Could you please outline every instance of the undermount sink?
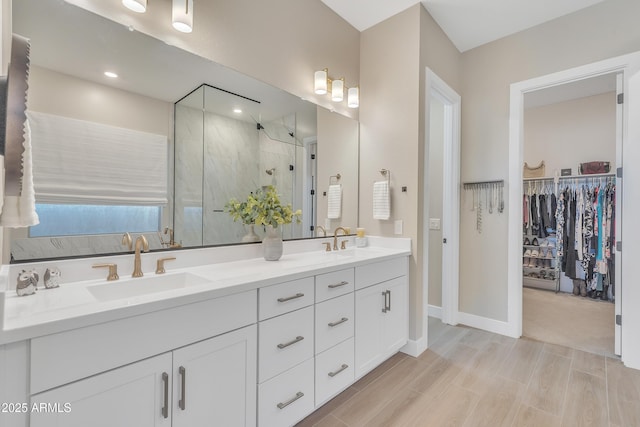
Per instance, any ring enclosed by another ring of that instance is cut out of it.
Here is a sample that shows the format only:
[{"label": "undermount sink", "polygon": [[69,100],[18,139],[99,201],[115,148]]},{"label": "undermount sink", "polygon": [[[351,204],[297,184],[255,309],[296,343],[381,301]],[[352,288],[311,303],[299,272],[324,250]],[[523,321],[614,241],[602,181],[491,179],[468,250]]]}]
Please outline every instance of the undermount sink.
[{"label": "undermount sink", "polygon": [[158,275],[152,275],[139,278],[130,278],[91,286],[86,289],[99,301],[107,301],[137,297],[155,293],[178,289],[205,284],[209,281],[205,278],[189,273],[185,272],[181,273]]}]

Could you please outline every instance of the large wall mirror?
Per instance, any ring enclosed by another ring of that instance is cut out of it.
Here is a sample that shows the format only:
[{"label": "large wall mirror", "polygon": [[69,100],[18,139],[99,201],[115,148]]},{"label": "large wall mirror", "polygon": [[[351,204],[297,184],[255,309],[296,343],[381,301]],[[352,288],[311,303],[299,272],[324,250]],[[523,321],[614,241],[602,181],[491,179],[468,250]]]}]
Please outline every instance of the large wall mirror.
[{"label": "large wall mirror", "polygon": [[[319,224],[330,230],[340,225],[356,228],[358,213],[358,123],[273,87],[60,0],[21,0],[13,2],[13,32],[31,40],[28,110],[31,122],[36,204],[41,224],[27,229],[5,229],[4,263],[127,252],[131,249],[122,243],[123,233],[146,234],[152,250],[241,243],[246,231],[242,224],[234,223],[224,207],[230,198],[242,199],[255,189],[274,184],[282,200],[303,211],[302,223],[283,227],[284,239],[317,237]],[[341,185],[342,201],[338,218],[329,219],[327,193],[331,183]],[[42,173],[43,165],[55,164],[65,178],[57,190],[42,191],[52,180]],[[105,189],[91,193],[82,174],[94,172]],[[129,189],[124,183],[138,183],[138,188]],[[106,77],[105,71],[115,72],[119,77]],[[102,160],[95,166],[90,162],[93,157]]]}]

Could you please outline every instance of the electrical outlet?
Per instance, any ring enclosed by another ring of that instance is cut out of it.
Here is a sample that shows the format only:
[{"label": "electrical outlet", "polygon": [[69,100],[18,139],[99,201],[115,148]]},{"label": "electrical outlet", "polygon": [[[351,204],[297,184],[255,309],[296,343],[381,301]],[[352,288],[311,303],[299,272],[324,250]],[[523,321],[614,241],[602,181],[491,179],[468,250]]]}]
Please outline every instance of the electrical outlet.
[{"label": "electrical outlet", "polygon": [[441,226],[441,222],[440,218],[430,218],[429,221],[429,229],[432,230],[440,230]]},{"label": "electrical outlet", "polygon": [[401,235],[403,232],[403,220],[395,220],[394,225],[394,234],[399,235]]},{"label": "electrical outlet", "polygon": [[324,227],[328,233],[331,227],[331,220],[329,218],[325,218],[325,223]]}]

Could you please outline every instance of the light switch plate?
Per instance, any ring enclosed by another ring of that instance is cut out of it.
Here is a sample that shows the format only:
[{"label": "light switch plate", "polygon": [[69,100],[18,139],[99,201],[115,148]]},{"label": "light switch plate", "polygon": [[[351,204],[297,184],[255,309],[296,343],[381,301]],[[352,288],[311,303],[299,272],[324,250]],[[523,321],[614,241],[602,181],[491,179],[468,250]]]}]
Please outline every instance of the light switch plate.
[{"label": "light switch plate", "polygon": [[394,225],[394,234],[399,235],[401,235],[403,232],[403,220],[395,220]]},{"label": "light switch plate", "polygon": [[439,218],[430,218],[429,221],[429,229],[432,230],[440,230],[441,228],[441,219]]}]

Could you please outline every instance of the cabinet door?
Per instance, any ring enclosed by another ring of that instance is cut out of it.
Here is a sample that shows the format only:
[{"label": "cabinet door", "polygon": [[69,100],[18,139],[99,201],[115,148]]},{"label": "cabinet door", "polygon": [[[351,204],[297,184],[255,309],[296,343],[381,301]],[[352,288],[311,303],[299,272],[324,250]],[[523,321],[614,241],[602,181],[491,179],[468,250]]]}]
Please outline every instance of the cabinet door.
[{"label": "cabinet door", "polygon": [[32,427],[102,427],[125,426],[150,427],[171,425],[171,353],[166,353],[158,356],[63,386],[32,396],[30,419]]},{"label": "cabinet door", "polygon": [[394,354],[407,343],[408,337],[408,289],[406,276],[404,276],[382,283],[383,291],[387,292],[386,311],[383,315],[382,350],[384,360]]},{"label": "cabinet door", "polygon": [[193,427],[217,425],[226,427],[243,426],[256,426],[256,375],[257,333],[255,324],[241,329],[173,351],[173,370],[174,379],[173,398],[173,427]]},{"label": "cabinet door", "polygon": [[382,310],[385,306],[385,296],[384,291],[381,285],[375,285],[356,291],[355,296],[355,376],[358,378],[367,373],[383,361],[383,357],[381,352],[383,340],[382,332],[384,319]]}]

